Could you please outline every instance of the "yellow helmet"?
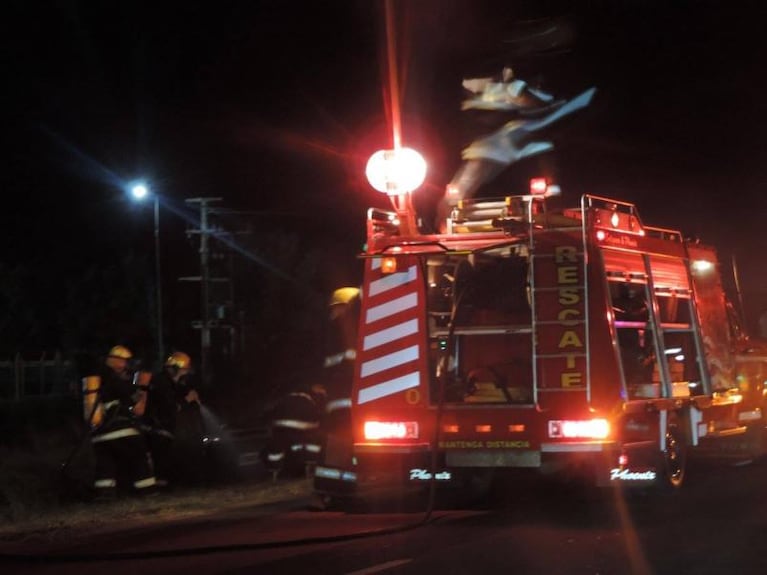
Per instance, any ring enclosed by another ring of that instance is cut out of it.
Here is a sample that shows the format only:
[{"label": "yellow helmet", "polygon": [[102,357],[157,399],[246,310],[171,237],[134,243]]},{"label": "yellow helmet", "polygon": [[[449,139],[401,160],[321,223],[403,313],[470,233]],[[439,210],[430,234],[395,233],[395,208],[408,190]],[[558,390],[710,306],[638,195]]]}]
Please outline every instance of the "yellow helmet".
[{"label": "yellow helmet", "polygon": [[191,360],[190,356],[183,352],[178,351],[173,353],[166,359],[165,364],[166,367],[174,367],[178,369],[190,369],[191,365]]},{"label": "yellow helmet", "polygon": [[330,305],[346,304],[351,302],[352,300],[360,295],[360,289],[355,287],[343,287],[335,290],[331,296]]},{"label": "yellow helmet", "polygon": [[127,347],[120,345],[116,345],[109,350],[108,357],[111,358],[115,358],[127,360],[132,359],[133,355],[131,351]]},{"label": "yellow helmet", "polygon": [[105,364],[112,369],[119,372],[125,372],[129,362],[133,356],[132,352],[126,347],[120,345],[116,345],[109,350]]}]

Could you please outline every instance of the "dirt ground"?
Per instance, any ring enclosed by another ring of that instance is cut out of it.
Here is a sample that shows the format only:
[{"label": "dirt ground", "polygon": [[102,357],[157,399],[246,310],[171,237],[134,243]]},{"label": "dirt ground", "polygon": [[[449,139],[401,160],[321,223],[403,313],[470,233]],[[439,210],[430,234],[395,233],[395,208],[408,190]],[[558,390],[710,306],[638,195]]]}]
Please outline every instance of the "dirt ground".
[{"label": "dirt ground", "polygon": [[125,527],[132,523],[161,522],[201,516],[236,510],[256,509],[260,506],[293,501],[298,502],[311,499],[312,487],[310,479],[287,479],[274,482],[269,480],[233,485],[188,489],[156,494],[148,497],[125,497],[109,503],[78,502],[48,510],[41,510],[17,520],[0,522],[0,541],[12,541],[17,542],[39,538],[61,541],[92,530],[102,531]]}]

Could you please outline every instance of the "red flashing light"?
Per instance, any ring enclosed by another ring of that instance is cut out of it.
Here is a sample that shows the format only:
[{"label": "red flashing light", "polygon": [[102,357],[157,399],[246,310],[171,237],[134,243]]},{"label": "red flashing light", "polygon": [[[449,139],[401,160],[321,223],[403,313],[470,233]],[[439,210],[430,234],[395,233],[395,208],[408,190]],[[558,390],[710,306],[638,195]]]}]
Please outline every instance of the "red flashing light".
[{"label": "red flashing light", "polygon": [[618,465],[623,468],[627,467],[629,462],[629,459],[627,454],[621,454],[618,459]]},{"label": "red flashing light", "polygon": [[381,272],[384,274],[389,274],[397,272],[397,261],[395,257],[383,257],[381,261]]},{"label": "red flashing light", "polygon": [[546,194],[548,187],[548,183],[546,178],[532,178],[530,181],[530,195],[539,195],[541,196]]},{"label": "red flashing light", "polygon": [[558,438],[573,439],[577,438],[586,439],[605,439],[610,434],[610,427],[609,422],[605,419],[596,418],[589,420],[571,420],[549,421],[549,436],[552,438]]},{"label": "red flashing light", "polygon": [[394,422],[366,421],[364,424],[364,436],[366,440],[397,439],[417,439],[419,435],[418,423],[413,421],[407,422]]}]

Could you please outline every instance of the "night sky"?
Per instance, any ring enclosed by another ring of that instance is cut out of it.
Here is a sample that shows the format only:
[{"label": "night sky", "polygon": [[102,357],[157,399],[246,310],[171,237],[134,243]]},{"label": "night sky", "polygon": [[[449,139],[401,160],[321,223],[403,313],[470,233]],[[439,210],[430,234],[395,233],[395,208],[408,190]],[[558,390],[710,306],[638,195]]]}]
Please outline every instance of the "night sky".
[{"label": "night sky", "polygon": [[[359,264],[353,257],[364,241],[364,217],[367,206],[388,207],[386,199],[368,186],[362,169],[372,151],[390,146],[387,111],[383,2],[374,0],[197,2],[82,1],[32,2],[14,0],[4,5],[4,59],[5,165],[0,179],[7,207],[1,217],[7,235],[0,256],[3,267],[31,260],[54,271],[57,281],[37,289],[42,296],[90,261],[124,250],[151,250],[152,210],[129,203],[120,186],[142,176],[163,196],[162,237],[166,275],[194,274],[195,248],[185,237],[184,198],[222,197],[219,206],[251,212],[250,225],[282,226],[339,253],[338,283],[352,280]],[[598,90],[592,105],[552,130],[553,152],[512,165],[502,183],[523,187],[528,177],[543,173],[557,180],[574,205],[584,192],[636,202],[646,224],[679,229],[720,247],[723,260],[737,259],[747,311],[752,318],[767,307],[767,274],[762,267],[767,241],[763,233],[767,124],[764,97],[767,44],[759,3],[646,1],[515,2],[439,0],[399,1],[395,4],[405,144],[421,150],[431,167],[417,203],[428,210],[457,170],[468,130],[460,108],[463,78],[498,74],[504,65],[541,89],[566,97],[593,86]]]}]

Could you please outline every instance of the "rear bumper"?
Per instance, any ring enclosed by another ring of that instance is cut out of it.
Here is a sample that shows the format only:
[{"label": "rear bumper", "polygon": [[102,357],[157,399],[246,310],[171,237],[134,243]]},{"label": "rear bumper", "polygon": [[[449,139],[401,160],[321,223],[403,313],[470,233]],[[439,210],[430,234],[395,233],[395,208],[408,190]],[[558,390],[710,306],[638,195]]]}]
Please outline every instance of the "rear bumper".
[{"label": "rear bumper", "polygon": [[[355,468],[358,486],[378,485],[407,486],[432,481],[432,469],[436,468],[437,483],[446,486],[460,485],[464,476],[469,472],[480,469],[519,470],[535,471],[543,475],[566,474],[581,476],[598,486],[646,486],[656,480],[657,447],[650,441],[625,446],[614,442],[546,443],[537,450],[481,449],[439,451],[434,462],[428,446],[394,446],[354,445]],[[620,468],[619,459],[620,455],[627,455],[632,464],[631,468]]]}]

